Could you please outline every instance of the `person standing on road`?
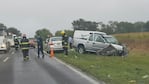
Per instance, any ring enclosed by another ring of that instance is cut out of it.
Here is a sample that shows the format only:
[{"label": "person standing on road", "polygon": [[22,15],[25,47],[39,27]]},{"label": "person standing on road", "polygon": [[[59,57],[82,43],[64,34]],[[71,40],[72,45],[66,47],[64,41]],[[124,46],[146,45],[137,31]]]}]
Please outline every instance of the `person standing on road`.
[{"label": "person standing on road", "polygon": [[19,41],[16,36],[14,40],[15,44],[15,50],[18,50],[19,46]]},{"label": "person standing on road", "polygon": [[72,46],[73,40],[71,36],[69,36],[68,40],[69,44],[69,48],[72,49]]},{"label": "person standing on road", "polygon": [[24,61],[29,60],[29,41],[26,36],[26,34],[23,34],[23,37],[20,42],[20,46],[22,50]]},{"label": "person standing on road", "polygon": [[62,44],[65,56],[66,55],[68,55],[68,37],[65,32],[66,31],[61,31],[62,39]]},{"label": "person standing on road", "polygon": [[37,42],[38,54],[38,59],[40,56],[40,51],[42,54],[42,58],[44,58],[43,45],[43,40],[40,35],[39,37],[38,35]]}]

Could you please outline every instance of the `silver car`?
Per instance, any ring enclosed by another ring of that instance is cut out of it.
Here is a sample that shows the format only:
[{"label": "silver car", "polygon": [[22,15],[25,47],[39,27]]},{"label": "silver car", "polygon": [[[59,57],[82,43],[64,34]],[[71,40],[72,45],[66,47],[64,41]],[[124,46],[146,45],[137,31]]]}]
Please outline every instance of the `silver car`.
[{"label": "silver car", "polygon": [[63,51],[62,41],[62,37],[58,36],[56,37],[52,37],[48,39],[46,40],[48,40],[47,44],[48,50],[47,48],[48,53],[51,49],[51,46],[54,50],[55,51]]}]

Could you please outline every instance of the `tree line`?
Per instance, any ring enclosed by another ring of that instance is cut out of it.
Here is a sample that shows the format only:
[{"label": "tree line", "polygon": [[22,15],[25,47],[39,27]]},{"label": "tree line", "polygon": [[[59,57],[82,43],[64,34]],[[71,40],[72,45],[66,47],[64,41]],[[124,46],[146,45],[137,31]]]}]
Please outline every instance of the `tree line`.
[{"label": "tree line", "polygon": [[103,22],[87,21],[83,19],[78,19],[80,20],[76,20],[72,22],[73,28],[75,30],[82,30],[95,31],[99,31],[106,32],[108,34],[112,34],[123,33],[138,32],[149,32],[149,21],[145,22],[140,21],[132,23],[131,22],[123,21],[120,22],[116,21],[110,21],[106,24],[103,23]]},{"label": "tree line", "polygon": [[[108,34],[113,34],[124,33],[139,32],[149,32],[149,21],[143,22],[144,21],[133,22],[135,23],[124,21],[119,22],[117,21],[110,21],[106,24],[102,22],[88,21],[81,18],[77,20],[74,20],[72,23],[72,30],[65,30],[65,32],[66,32],[68,36],[73,36],[73,32],[76,30],[80,30],[95,31],[99,31],[104,32]],[[49,37],[52,36],[61,36],[60,31],[61,33],[61,30],[57,30],[55,34],[55,35],[52,34],[49,29],[45,28],[40,28],[42,29],[36,30],[34,38],[35,37],[39,36],[38,35],[42,36],[42,37],[44,40]],[[19,30],[16,28],[15,27],[11,27],[7,28],[7,26],[3,25],[5,24],[0,23],[0,30],[2,30],[2,29],[6,31],[17,35],[17,36],[21,36],[21,34],[20,30]]]},{"label": "tree line", "polygon": [[2,31],[2,30],[7,32],[7,34],[12,33],[10,34],[14,34],[18,36],[21,36],[21,31],[14,27],[9,27],[9,28],[5,25],[2,23],[0,23],[0,31]]}]

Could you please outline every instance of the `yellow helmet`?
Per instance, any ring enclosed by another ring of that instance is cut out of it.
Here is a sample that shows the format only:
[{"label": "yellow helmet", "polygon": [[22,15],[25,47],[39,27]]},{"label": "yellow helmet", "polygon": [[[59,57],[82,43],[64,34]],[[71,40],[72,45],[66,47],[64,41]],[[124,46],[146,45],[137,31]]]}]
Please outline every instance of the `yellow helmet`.
[{"label": "yellow helmet", "polygon": [[61,30],[61,34],[64,35],[65,33],[64,29],[62,32]]}]

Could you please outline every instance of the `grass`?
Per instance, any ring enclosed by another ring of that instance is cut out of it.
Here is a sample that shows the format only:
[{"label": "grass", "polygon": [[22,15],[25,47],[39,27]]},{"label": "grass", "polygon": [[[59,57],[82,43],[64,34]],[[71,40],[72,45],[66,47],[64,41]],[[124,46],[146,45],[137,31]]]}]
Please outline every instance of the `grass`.
[{"label": "grass", "polygon": [[129,54],[127,57],[113,56],[98,56],[92,53],[84,54],[79,54],[73,51],[70,51],[68,56],[64,56],[66,55],[60,53],[55,55],[62,60],[69,64],[78,68],[82,71],[95,77],[99,80],[101,80],[105,82],[107,84],[148,84],[149,82],[149,51],[149,33],[147,32],[145,33],[135,33],[123,34],[115,35],[116,39],[117,37],[119,41],[126,44],[129,49]]},{"label": "grass", "polygon": [[[56,56],[67,63],[68,63],[76,67],[81,69],[82,71],[92,75],[98,79],[104,81],[108,84],[148,84],[149,82],[149,78],[143,78],[143,76],[148,75],[149,75],[149,69],[148,65],[149,63],[148,58],[149,60],[149,55],[147,54],[146,54],[143,56],[141,56],[137,54],[131,54],[127,57],[109,56],[97,56],[93,54],[78,54],[75,52],[69,52],[69,55],[67,57],[62,54],[56,54]],[[136,83],[132,83],[130,82],[136,81]]]}]

